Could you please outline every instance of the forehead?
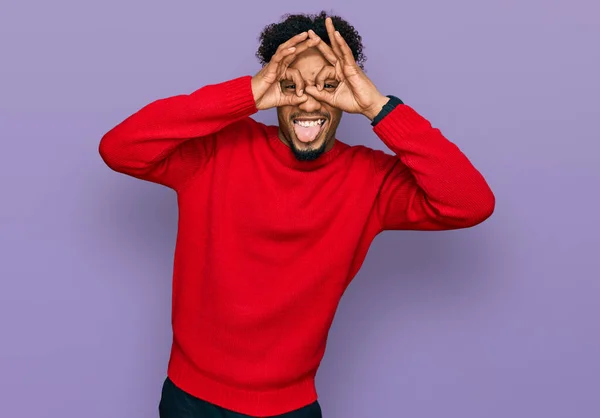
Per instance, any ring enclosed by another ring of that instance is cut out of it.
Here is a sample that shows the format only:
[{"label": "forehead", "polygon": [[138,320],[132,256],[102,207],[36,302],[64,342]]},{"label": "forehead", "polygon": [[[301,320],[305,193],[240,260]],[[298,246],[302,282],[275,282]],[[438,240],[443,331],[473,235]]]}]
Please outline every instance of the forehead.
[{"label": "forehead", "polygon": [[291,68],[297,69],[305,80],[314,79],[322,68],[327,65],[329,65],[329,63],[320,52],[315,48],[310,48],[299,54],[296,58],[290,65]]}]

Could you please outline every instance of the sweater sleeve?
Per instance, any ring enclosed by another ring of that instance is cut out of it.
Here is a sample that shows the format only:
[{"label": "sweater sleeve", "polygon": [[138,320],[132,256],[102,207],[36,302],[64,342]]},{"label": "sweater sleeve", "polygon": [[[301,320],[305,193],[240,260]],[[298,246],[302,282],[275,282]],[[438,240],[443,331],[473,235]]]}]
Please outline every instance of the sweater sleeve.
[{"label": "sweater sleeve", "polygon": [[257,111],[251,89],[251,76],[245,76],[217,84],[207,85],[189,94],[174,96],[157,100],[145,106],[130,116],[106,133],[102,138],[99,145],[99,152],[104,162],[114,171],[163,185],[178,190],[199,170],[204,166],[213,153],[217,134],[227,126],[248,117]]},{"label": "sweater sleeve", "polygon": [[495,196],[484,178],[457,146],[444,137],[440,130],[434,127],[412,108],[404,104],[399,104],[374,126],[373,130],[395,155],[391,155],[381,152],[376,152],[375,167],[383,181],[379,183],[376,204],[376,212],[381,230],[446,230],[472,227],[486,220],[493,213],[495,206]]}]

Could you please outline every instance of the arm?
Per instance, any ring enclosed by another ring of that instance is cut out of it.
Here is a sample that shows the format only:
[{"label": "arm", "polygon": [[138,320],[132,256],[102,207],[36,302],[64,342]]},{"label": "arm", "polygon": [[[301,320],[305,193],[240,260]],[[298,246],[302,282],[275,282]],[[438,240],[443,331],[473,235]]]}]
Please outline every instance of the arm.
[{"label": "arm", "polygon": [[433,128],[429,122],[410,107],[397,100],[390,108],[384,107],[380,114],[373,119],[374,131],[378,136],[396,155],[392,156],[380,152],[376,153],[375,168],[384,179],[380,186],[376,203],[376,213],[382,230],[445,230],[472,227],[484,221],[493,213],[495,206],[495,196],[482,176],[458,147],[443,136],[439,129]]},{"label": "arm", "polygon": [[218,84],[205,86],[188,95],[180,95],[154,101],[127,118],[104,135],[99,143],[99,152],[104,162],[115,171],[145,180],[161,184],[177,190],[183,186],[207,161],[214,151],[216,134],[225,127],[251,115],[257,111],[249,75]]},{"label": "arm", "polygon": [[[393,109],[388,109],[390,100],[381,94],[354,59],[352,51],[339,32],[335,31],[332,20],[328,17],[325,22],[331,46],[326,45],[313,31],[309,33],[311,39],[315,40],[316,46],[331,65],[324,67],[316,77],[316,86],[306,86],[306,92],[331,106],[350,113],[361,113],[373,121],[375,134],[396,154],[391,156],[381,152],[374,152],[374,165],[378,178],[383,178],[378,190],[375,212],[380,229],[412,229],[435,230],[465,228],[482,222],[492,214],[496,199],[481,174],[474,168],[465,155],[426,120],[411,108],[398,101]],[[322,89],[324,80],[334,79],[339,83],[332,93]]]},{"label": "arm", "polygon": [[225,128],[252,115],[258,111],[285,105],[297,105],[307,100],[307,96],[298,91],[298,95],[289,96],[282,93],[279,81],[287,76],[294,79],[301,90],[302,81],[299,71],[288,67],[296,56],[315,44],[315,40],[307,40],[308,34],[304,32],[293,37],[279,46],[271,61],[253,77],[245,76],[218,84],[205,86],[188,95],[181,95],[155,101],[146,106],[106,133],[100,142],[99,151],[106,164],[115,171],[160,184],[179,190],[202,168],[215,152],[218,133]]}]

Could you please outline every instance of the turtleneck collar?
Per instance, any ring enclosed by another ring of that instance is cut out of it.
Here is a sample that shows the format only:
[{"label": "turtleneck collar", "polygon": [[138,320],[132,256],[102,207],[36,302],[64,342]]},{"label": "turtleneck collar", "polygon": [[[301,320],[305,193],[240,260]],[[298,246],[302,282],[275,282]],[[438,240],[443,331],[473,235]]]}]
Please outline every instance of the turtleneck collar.
[{"label": "turtleneck collar", "polygon": [[339,155],[340,151],[344,148],[345,144],[335,139],[333,147],[315,160],[309,161],[301,161],[297,160],[289,146],[283,142],[279,136],[279,126],[267,126],[268,145],[276,156],[282,163],[291,168],[304,171],[311,171],[322,167],[332,161],[335,157]]}]

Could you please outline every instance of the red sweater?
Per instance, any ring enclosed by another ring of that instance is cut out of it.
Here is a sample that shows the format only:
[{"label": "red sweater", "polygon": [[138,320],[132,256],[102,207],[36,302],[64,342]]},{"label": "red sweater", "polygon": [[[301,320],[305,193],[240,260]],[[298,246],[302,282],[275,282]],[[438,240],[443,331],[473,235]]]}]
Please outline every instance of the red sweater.
[{"label": "red sweater", "polygon": [[284,413],[316,401],[315,375],[324,354],[328,332],[341,296],[359,269],[375,236],[385,230],[443,230],[471,227],[487,219],[494,210],[495,198],[486,181],[460,150],[412,108],[402,103],[373,127],[374,132],[396,155],[360,146],[350,146],[338,140],[332,150],[313,162],[297,162],[290,150],[278,137],[278,128],[254,121],[251,117],[256,111],[249,75],[202,88],[190,94],[161,99],[147,105],[110,130],[100,141],[100,154],[110,169],[144,180],[161,184],[176,191],[179,207],[178,233],[175,251],[172,296],[173,339],[168,374],[177,385],[197,397],[247,415],[266,416]]}]

